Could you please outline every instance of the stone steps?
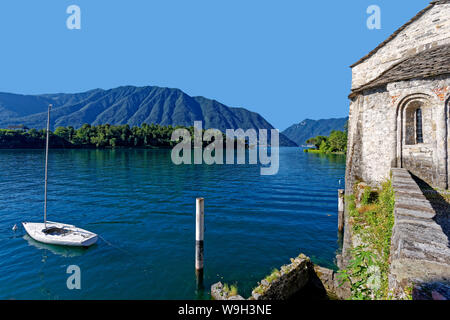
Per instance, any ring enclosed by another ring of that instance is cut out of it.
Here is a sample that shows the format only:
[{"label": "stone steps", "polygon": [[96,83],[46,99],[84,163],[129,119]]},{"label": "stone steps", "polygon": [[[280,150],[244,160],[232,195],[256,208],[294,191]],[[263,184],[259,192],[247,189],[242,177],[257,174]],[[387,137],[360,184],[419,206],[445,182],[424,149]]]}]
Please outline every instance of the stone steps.
[{"label": "stone steps", "polygon": [[406,287],[406,283],[410,284],[419,282],[423,285],[428,283],[445,282],[450,280],[450,245],[448,237],[436,220],[437,213],[409,172],[404,169],[393,169],[393,186],[395,193],[395,207],[394,211],[395,221],[391,243],[391,265],[389,287],[395,292]]}]

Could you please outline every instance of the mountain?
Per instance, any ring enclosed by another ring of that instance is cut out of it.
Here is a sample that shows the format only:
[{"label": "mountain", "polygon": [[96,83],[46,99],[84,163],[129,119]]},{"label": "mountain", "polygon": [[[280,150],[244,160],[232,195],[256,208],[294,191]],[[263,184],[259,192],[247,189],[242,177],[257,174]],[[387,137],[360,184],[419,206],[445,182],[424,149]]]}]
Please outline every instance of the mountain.
[{"label": "mountain", "polygon": [[[217,101],[201,97],[192,97],[178,89],[164,88],[153,86],[139,87],[125,86],[108,90],[96,89],[82,93],[70,94],[23,95],[7,93],[0,93],[0,129],[13,125],[24,125],[30,128],[42,128],[46,126],[48,105],[53,104],[51,123],[51,129],[60,126],[71,126],[78,128],[85,124],[97,125],[102,124],[140,126],[142,123],[166,125],[193,126],[194,121],[202,121],[204,129],[215,128],[224,131],[228,129],[273,129],[273,126],[257,113],[251,112],[243,108],[235,108],[229,107]],[[280,133],[280,146],[296,146],[295,143]]]},{"label": "mountain", "polygon": [[325,119],[319,120],[313,120],[307,119],[303,121],[298,124],[293,125],[287,129],[282,132],[285,136],[299,145],[304,145],[308,139],[321,135],[323,136],[327,136],[334,130],[343,131],[345,125],[348,120],[348,117],[346,118]]}]

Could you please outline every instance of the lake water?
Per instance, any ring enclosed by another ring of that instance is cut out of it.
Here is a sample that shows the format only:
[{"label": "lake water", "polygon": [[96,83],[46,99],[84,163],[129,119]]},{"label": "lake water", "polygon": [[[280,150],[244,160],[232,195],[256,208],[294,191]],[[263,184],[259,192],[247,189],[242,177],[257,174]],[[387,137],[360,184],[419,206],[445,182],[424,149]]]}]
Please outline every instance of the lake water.
[{"label": "lake water", "polygon": [[[40,150],[0,150],[0,281],[0,299],[208,299],[209,286],[218,281],[237,284],[240,293],[247,298],[260,280],[273,269],[290,262],[290,258],[304,253],[323,266],[334,267],[335,254],[338,249],[337,220],[337,189],[344,186],[345,157],[308,154],[297,148],[280,148],[280,172],[274,176],[261,176],[259,165],[175,166],[170,159],[170,150],[50,150],[48,220],[73,224],[102,235],[97,244],[88,249],[73,249],[40,244],[31,240],[20,225],[21,221],[40,222],[43,218],[43,200],[44,152]],[[205,197],[205,290],[197,290],[194,267],[195,247],[195,197]],[[78,265],[81,269],[81,290],[67,290],[66,281],[69,276],[66,272],[68,265]],[[21,227],[15,233],[11,229],[15,223]]]}]

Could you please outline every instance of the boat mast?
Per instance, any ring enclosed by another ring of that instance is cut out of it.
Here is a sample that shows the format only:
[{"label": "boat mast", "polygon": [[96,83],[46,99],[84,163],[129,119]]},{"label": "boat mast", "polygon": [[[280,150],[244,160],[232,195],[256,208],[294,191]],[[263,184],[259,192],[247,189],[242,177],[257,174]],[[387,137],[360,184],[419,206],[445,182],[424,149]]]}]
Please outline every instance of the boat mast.
[{"label": "boat mast", "polygon": [[44,212],[44,221],[45,227],[46,229],[47,217],[47,191],[48,171],[48,158],[49,144],[49,140],[50,120],[50,112],[52,107],[51,103],[48,108],[48,119],[47,123],[46,140],[46,150],[45,169],[45,193]]}]

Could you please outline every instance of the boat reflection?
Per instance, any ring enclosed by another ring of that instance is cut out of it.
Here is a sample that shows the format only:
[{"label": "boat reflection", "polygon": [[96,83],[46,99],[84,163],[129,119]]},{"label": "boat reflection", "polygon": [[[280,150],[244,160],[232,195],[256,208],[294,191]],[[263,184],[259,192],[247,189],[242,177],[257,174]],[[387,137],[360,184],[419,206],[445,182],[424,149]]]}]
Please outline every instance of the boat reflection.
[{"label": "boat reflection", "polygon": [[26,233],[23,237],[28,243],[29,245],[37,248],[41,250],[47,250],[51,252],[56,255],[69,258],[81,256],[85,254],[89,249],[89,248],[80,247],[60,246],[47,244],[39,242],[33,239],[27,234]]}]

